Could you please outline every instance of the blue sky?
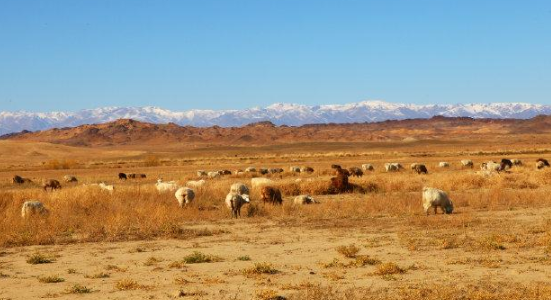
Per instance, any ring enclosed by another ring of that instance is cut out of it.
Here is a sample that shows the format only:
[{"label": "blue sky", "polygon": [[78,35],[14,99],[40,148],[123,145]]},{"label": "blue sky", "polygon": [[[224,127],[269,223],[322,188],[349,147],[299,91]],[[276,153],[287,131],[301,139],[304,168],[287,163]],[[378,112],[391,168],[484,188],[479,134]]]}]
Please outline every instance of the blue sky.
[{"label": "blue sky", "polygon": [[275,102],[291,102],[311,105],[354,102],[370,99],[423,104],[437,103],[520,102],[551,104],[551,1],[467,0],[294,1],[290,0],[221,1],[207,0],[172,1],[56,0],[2,0],[0,4],[0,110],[28,110],[33,111],[74,110],[104,106],[159,106],[176,110],[197,108],[212,109],[242,108],[268,105]]}]

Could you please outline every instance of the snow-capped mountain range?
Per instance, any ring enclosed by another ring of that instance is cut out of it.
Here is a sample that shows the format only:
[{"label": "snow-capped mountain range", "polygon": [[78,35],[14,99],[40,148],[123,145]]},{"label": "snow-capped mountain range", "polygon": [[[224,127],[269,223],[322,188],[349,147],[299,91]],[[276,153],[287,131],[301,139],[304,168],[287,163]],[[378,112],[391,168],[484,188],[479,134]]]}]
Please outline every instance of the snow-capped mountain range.
[{"label": "snow-capped mountain range", "polygon": [[75,112],[51,112],[41,113],[20,111],[14,112],[0,111],[0,135],[25,130],[33,131],[48,129],[56,127],[72,127],[84,124],[103,123],[123,118],[153,123],[175,123],[179,125],[189,125],[203,127],[216,125],[226,127],[240,126],[261,121],[270,121],[277,125],[287,125],[296,126],[306,124],[370,122],[419,118],[428,118],[439,115],[451,117],[502,118],[528,119],[541,114],[551,114],[551,105],[545,105],[522,103],[459,104],[447,105],[423,105],[390,103],[382,101],[365,101],[351,104],[309,106],[305,105],[282,103],[277,103],[264,108],[257,107],[241,110],[199,110],[173,111],[156,107],[108,107],[82,110]]}]

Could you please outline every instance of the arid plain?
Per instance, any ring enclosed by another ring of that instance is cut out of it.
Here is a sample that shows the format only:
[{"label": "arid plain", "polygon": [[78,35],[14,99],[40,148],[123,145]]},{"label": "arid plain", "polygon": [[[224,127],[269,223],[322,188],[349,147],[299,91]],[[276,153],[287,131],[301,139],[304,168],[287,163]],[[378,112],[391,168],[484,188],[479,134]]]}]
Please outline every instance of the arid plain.
[{"label": "arid plain", "polygon": [[[149,138],[137,138],[124,128],[125,138],[108,142],[94,129],[94,143],[83,145],[82,130],[43,133],[0,140],[0,299],[58,298],[63,299],[429,299],[551,299],[551,168],[535,169],[536,158],[551,158],[551,127],[542,119],[529,123],[487,122],[457,125],[457,119],[436,123],[386,123],[378,124],[365,141],[351,137],[349,143],[342,138],[350,128],[322,128],[318,131],[308,128],[295,136],[285,135],[278,141],[277,130],[290,132],[294,129],[249,128],[247,133],[213,134],[211,129],[205,131],[208,139],[163,139],[148,130]],[[251,190],[251,203],[244,206],[241,219],[232,219],[224,199],[232,183],[241,182],[250,186],[251,178],[261,176],[273,179],[284,195],[283,206],[263,205],[258,190]],[[197,180],[197,170],[214,170],[230,169],[234,174],[206,180],[205,186],[195,190],[197,196],[189,206],[180,209],[173,192],[158,193],[154,185],[157,179],[174,180],[183,186],[189,180]],[[347,168],[372,163],[376,170],[349,179],[365,191],[340,194],[326,194],[335,163]],[[447,191],[455,206],[453,214],[425,215],[421,204],[421,190],[427,186]],[[520,159],[524,163],[505,172],[487,173],[480,171],[480,163],[504,158]],[[21,204],[28,199],[38,199],[51,211],[47,217],[21,218]],[[77,176],[79,183],[62,183],[62,190],[43,192],[40,182],[44,179],[61,179],[68,174]],[[255,173],[237,175],[233,172],[250,166],[285,169],[282,174],[262,175]],[[293,205],[293,198],[300,194],[311,194],[320,204]],[[118,172],[147,174],[147,179],[119,181]],[[387,162],[401,162],[406,168],[399,172],[386,173],[383,166]],[[408,168],[413,162],[424,163],[430,172],[420,176]],[[311,166],[315,172],[307,174],[289,172],[289,166]],[[32,184],[15,185],[10,182],[15,174],[32,179]],[[103,181],[116,187],[113,193],[103,191],[93,184]],[[474,160],[474,168],[463,168],[459,162],[463,159]],[[450,168],[438,168],[439,162],[450,162]],[[71,136],[68,142],[55,136]]]}]

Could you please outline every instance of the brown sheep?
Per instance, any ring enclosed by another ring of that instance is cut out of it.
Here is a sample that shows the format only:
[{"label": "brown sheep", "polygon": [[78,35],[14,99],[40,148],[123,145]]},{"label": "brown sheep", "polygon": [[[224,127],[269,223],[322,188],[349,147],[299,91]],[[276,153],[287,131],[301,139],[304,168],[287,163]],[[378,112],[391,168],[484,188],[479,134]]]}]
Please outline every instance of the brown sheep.
[{"label": "brown sheep", "polygon": [[364,173],[363,172],[360,168],[356,167],[352,167],[348,169],[350,176],[362,177]]},{"label": "brown sheep", "polygon": [[425,165],[421,164],[416,164],[414,167],[414,172],[415,170],[418,174],[425,173],[423,174],[428,174],[428,171]]},{"label": "brown sheep", "polygon": [[12,180],[13,183],[15,184],[19,184],[32,183],[32,181],[30,179],[21,177],[22,176],[15,175]]},{"label": "brown sheep", "polygon": [[61,185],[60,182],[54,179],[49,179],[44,182],[43,187],[44,191],[47,191],[47,188],[50,188],[51,190],[52,191],[56,189],[61,189]]},{"label": "brown sheep", "polygon": [[278,188],[276,188],[269,186],[263,186],[261,190],[261,197],[264,203],[269,202],[272,204],[277,204],[281,205],[283,201],[282,197],[281,192]]},{"label": "brown sheep", "polygon": [[350,185],[348,180],[349,174],[348,170],[342,169],[336,169],[337,173],[336,177],[331,178],[331,190],[332,190],[337,193],[341,193],[346,192],[350,190]]}]

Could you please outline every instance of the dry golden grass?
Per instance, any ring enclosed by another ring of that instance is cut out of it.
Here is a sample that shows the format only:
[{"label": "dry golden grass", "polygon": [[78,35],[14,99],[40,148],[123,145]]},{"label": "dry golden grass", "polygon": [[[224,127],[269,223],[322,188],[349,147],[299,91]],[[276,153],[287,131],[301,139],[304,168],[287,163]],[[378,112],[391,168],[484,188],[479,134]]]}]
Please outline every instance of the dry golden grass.
[{"label": "dry golden grass", "polygon": [[[145,277],[135,277],[136,272],[167,273],[170,288],[182,288],[181,295],[196,295],[226,299],[283,297],[293,299],[549,299],[550,286],[538,282],[536,274],[542,273],[542,280],[549,276],[551,245],[551,221],[544,220],[545,212],[551,209],[551,169],[534,170],[533,161],[548,150],[488,148],[477,154],[477,148],[465,149],[435,145],[438,151],[418,146],[414,149],[336,149],[294,153],[290,151],[274,153],[249,150],[238,156],[216,150],[203,155],[195,151],[188,157],[178,157],[174,154],[141,153],[137,156],[99,156],[88,162],[80,151],[70,170],[56,169],[48,164],[14,165],[9,172],[0,173],[0,246],[7,251],[14,247],[32,246],[22,257],[22,264],[29,268],[50,267],[29,265],[63,260],[45,250],[39,250],[37,244],[60,248],[87,245],[110,245],[116,242],[132,242],[132,246],[122,251],[122,256],[132,256],[133,260],[121,260],[119,256],[103,262],[88,269],[80,266],[64,275],[68,293],[88,293],[97,291],[75,282],[75,277],[107,293],[155,293],[166,296],[167,287],[158,281],[151,285]],[[180,184],[197,179],[196,170],[243,169],[250,165],[258,167],[283,167],[286,173],[268,176],[284,194],[283,206],[262,205],[258,189],[251,189],[251,204],[244,206],[241,219],[235,221],[223,201],[232,183],[242,182],[250,186],[250,179],[259,174],[233,175],[207,181],[206,187],[196,190],[196,200],[187,207],[180,209],[172,192],[159,194],[154,187],[155,179],[175,180]],[[350,182],[363,187],[367,192],[336,195],[326,194],[333,171],[328,166],[336,162],[346,168],[372,162],[377,169],[360,178],[350,178]],[[490,176],[477,173],[478,169],[462,169],[457,162],[466,156],[478,163],[503,157],[506,152],[525,160],[525,166]],[[451,215],[424,216],[421,205],[421,190],[425,185],[446,190],[454,202],[455,210]],[[412,162],[424,162],[429,168],[429,175],[417,175],[409,170],[386,174],[382,169],[383,162],[398,161],[407,166]],[[50,211],[48,216],[23,219],[20,212],[23,201],[31,199],[41,200]],[[37,183],[44,178],[61,179],[67,173],[79,177],[79,184],[63,184],[63,190],[45,193]],[[433,281],[441,275],[442,269],[473,276],[452,285]],[[177,240],[176,255],[169,258],[157,253],[157,246],[146,245],[173,239]],[[320,205],[293,206],[293,196],[311,193]],[[147,179],[118,182],[117,172],[147,173]],[[477,283],[477,276],[491,270],[510,277]],[[286,172],[291,165],[311,166],[317,171],[308,175]],[[32,178],[35,183],[15,187],[9,181],[14,174]],[[102,181],[116,185],[114,194],[104,193],[92,184]],[[9,280],[18,276],[0,260],[0,277]],[[310,247],[310,234],[321,232],[328,237]],[[451,169],[436,169],[438,161],[450,161]],[[328,255],[309,261],[309,255],[316,256],[322,247]],[[410,257],[424,258],[427,252],[433,257],[431,264]],[[31,278],[49,278],[52,268]],[[68,161],[67,157],[49,157],[43,161]],[[270,236],[264,236],[264,228],[279,228]],[[237,250],[254,244],[256,253]],[[294,260],[304,248],[309,250],[299,261]],[[246,291],[235,290],[241,283],[248,284]],[[107,290],[95,283],[109,282]],[[215,294],[227,286],[230,293]],[[104,153],[107,149],[96,149],[94,153]],[[271,251],[280,251],[272,260]],[[246,234],[252,229],[259,229],[255,234]],[[430,287],[417,284],[427,281]],[[222,243],[234,244],[217,248]]]}]

